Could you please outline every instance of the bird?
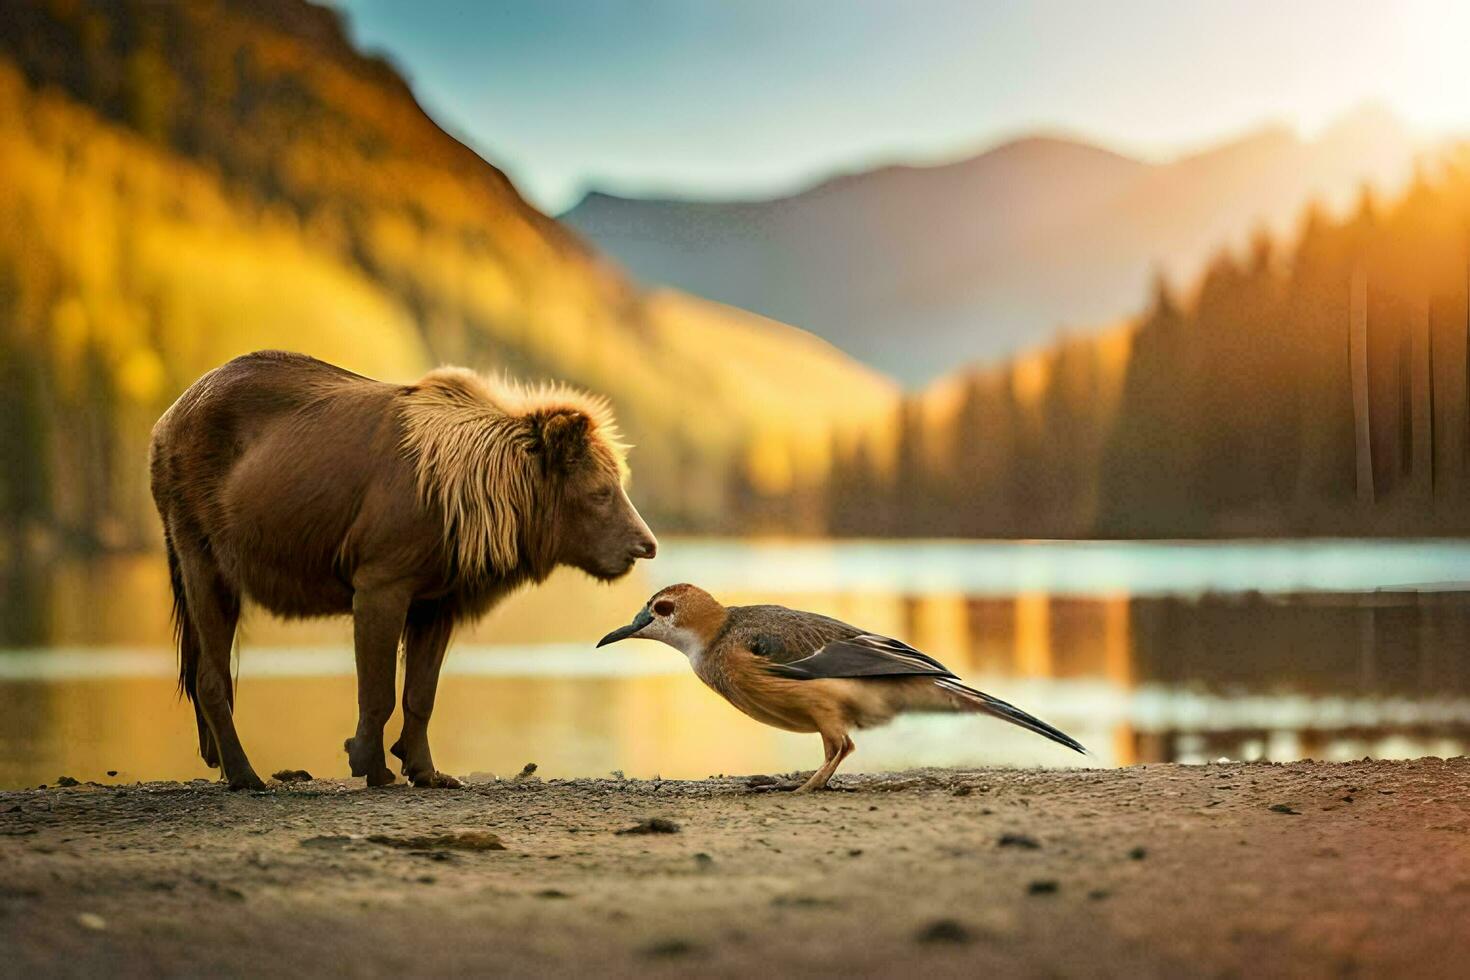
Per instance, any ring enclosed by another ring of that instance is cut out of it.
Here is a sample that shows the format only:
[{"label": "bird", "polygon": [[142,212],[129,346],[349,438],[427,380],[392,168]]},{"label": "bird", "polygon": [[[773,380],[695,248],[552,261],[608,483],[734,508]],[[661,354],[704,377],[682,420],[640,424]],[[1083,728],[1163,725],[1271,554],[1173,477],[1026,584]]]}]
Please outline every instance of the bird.
[{"label": "bird", "polygon": [[740,711],[762,723],[788,731],[821,735],[826,761],[795,792],[806,793],[825,787],[842,761],[856,749],[850,731],[878,726],[905,712],[966,712],[987,714],[1031,731],[1085,755],[1088,750],[1074,738],[1015,706],[970,687],[936,659],[899,640],[870,632],[827,616],[776,605],[725,606],[702,588],[684,582],[658,590],[628,624],[605,634],[596,647],[634,638],[660,641],[685,653],[697,677]]}]

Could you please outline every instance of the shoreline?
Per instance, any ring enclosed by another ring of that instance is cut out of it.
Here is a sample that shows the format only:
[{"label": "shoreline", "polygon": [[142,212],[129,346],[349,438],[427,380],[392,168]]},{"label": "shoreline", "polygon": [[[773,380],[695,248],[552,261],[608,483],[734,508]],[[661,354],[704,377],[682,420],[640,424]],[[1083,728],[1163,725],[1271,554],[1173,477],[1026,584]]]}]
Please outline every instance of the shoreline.
[{"label": "shoreline", "polygon": [[776,777],[724,777],[701,780],[542,779],[527,775],[446,791],[360,788],[360,780],[287,783],[262,794],[233,794],[203,781],[0,792],[0,946],[10,951],[0,974],[112,975],[503,972],[562,975],[595,967],[606,974],[876,975],[917,970],[932,976],[995,971],[1003,975],[1456,975],[1470,952],[1470,758],[1403,762],[1158,764],[1111,770],[928,769],[836,777],[837,791],[798,798],[769,787]]}]

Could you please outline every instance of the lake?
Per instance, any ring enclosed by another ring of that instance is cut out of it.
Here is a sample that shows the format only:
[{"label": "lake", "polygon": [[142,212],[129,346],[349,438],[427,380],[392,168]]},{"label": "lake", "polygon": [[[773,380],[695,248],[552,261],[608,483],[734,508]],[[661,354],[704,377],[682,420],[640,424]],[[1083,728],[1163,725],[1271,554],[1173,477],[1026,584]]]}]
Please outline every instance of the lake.
[{"label": "lake", "polygon": [[[777,602],[820,611],[908,641],[945,662],[968,681],[1061,727],[1093,750],[1089,761],[1017,728],[981,717],[910,716],[882,730],[856,733],[858,748],[844,772],[924,765],[1112,766],[1155,761],[1443,756],[1464,754],[1470,741],[1470,545],[1458,541],[1162,542],[753,542],[673,538],[659,558],[611,586],[565,571],[514,598],[458,637],[447,659],[432,729],[436,760],[446,772],[512,774],[534,761],[543,777],[603,775],[686,777],[809,769],[821,760],[819,738],[779,732],[751,722],[702,686],[674,649],[635,641],[596,651],[594,640],[632,617],[653,590],[679,580],[700,584],[727,603]],[[60,564],[8,575],[0,593],[0,789],[51,783],[61,774],[104,782],[211,777],[195,753],[193,710],[177,700],[163,557],[152,555]],[[348,620],[287,624],[247,607],[240,636],[237,725],[258,772],[303,767],[318,776],[347,776],[341,742],[355,728],[355,685]]]}]

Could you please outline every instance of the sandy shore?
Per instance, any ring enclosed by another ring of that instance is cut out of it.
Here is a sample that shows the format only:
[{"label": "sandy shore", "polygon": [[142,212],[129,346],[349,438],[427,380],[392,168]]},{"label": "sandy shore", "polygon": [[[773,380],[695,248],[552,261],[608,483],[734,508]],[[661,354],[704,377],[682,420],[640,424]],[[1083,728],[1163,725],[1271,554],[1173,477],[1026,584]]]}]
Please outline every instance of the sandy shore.
[{"label": "sandy shore", "polygon": [[773,975],[857,974],[1144,975],[1462,975],[1470,958],[1470,758],[1445,761],[1151,766],[1109,771],[929,770],[839,778],[840,790],[801,798],[736,777],[686,781],[501,779],[456,790],[365,789],[337,781],[296,782],[262,794],[232,794],[213,784],[88,785],[0,794],[0,974],[413,974],[463,972]]}]

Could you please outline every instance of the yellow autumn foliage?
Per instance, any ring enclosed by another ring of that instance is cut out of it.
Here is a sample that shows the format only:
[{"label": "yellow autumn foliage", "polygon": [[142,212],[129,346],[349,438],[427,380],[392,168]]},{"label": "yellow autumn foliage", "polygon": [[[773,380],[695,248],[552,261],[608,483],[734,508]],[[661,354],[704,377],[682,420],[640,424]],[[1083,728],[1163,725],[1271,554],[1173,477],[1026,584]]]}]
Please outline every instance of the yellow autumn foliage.
[{"label": "yellow autumn foliage", "polygon": [[[502,176],[432,126],[411,101],[314,54],[301,39],[266,32],[226,13],[217,34],[247,56],[257,77],[283,71],[344,111],[313,126],[281,133],[264,124],[230,133],[241,158],[270,167],[275,193],[167,145],[168,127],[132,130],[56,88],[40,88],[0,56],[0,338],[0,355],[9,359],[18,380],[3,397],[21,421],[1,451],[15,464],[0,485],[0,511],[13,520],[108,544],[143,544],[155,539],[144,474],[148,426],[179,392],[203,372],[242,352],[273,347],[302,351],[371,376],[406,382],[442,360],[532,378],[557,377],[610,395],[634,449],[634,492],[654,519],[691,527],[721,526],[730,488],[755,460],[763,490],[777,493],[821,478],[835,427],[861,427],[886,414],[897,396],[889,383],[799,330],[675,293],[641,294],[608,265],[523,203]],[[199,93],[178,89],[148,111],[160,113]],[[168,16],[208,18],[216,8],[169,8]],[[363,150],[390,131],[402,144]],[[211,82],[225,92],[241,81],[225,74]]]}]

